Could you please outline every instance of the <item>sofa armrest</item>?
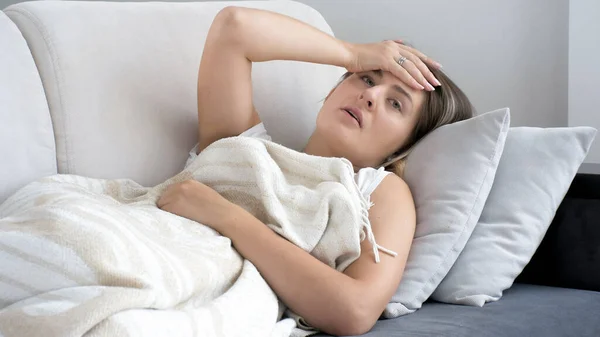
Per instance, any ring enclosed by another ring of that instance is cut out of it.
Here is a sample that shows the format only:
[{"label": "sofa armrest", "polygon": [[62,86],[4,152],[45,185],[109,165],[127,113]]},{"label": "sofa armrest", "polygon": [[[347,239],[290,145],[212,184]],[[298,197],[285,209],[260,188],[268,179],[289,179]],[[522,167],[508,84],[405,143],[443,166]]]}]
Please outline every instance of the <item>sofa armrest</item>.
[{"label": "sofa armrest", "polygon": [[515,282],[589,290],[600,291],[600,175],[578,174],[573,181],[569,190],[561,204],[543,240],[532,259]]}]

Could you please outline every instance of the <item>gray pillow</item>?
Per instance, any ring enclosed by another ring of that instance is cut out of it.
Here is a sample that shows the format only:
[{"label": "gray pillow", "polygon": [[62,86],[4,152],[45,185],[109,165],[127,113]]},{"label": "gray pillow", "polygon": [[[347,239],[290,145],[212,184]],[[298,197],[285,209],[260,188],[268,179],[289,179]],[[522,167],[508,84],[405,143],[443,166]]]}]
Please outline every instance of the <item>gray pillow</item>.
[{"label": "gray pillow", "polygon": [[589,127],[547,128],[518,127],[510,129],[494,183],[480,219],[463,251],[446,277],[431,296],[435,300],[448,303],[482,306],[489,301],[496,301],[502,296],[502,292],[510,287],[532,257],[545,234],[580,165],[586,156],[596,133],[595,129]]},{"label": "gray pillow", "polygon": [[502,109],[480,115],[470,119],[441,127],[425,137],[415,148],[407,159],[404,178],[412,191],[417,213],[417,222],[415,234],[402,280],[399,287],[384,311],[384,316],[390,318],[410,313],[420,308],[422,304],[432,293],[449,271],[469,238],[480,216],[492,185],[497,166],[501,156],[509,127],[510,119],[509,109]]}]

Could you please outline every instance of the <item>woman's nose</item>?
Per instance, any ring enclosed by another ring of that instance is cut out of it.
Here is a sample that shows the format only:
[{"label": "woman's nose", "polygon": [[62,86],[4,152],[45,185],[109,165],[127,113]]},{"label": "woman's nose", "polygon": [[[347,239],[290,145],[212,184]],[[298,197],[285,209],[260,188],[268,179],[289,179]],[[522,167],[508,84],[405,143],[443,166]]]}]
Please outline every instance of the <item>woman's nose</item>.
[{"label": "woman's nose", "polygon": [[376,99],[376,95],[374,92],[373,88],[368,89],[361,92],[359,99],[364,105],[366,109],[372,110],[375,106]]}]

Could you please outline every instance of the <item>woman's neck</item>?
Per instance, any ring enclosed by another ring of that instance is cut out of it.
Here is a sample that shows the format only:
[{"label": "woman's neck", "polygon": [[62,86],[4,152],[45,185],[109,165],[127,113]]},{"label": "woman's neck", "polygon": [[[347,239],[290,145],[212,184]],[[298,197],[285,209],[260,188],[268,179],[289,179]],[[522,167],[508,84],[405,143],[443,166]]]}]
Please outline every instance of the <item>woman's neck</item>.
[{"label": "woman's neck", "polygon": [[[323,139],[315,132],[311,136],[302,152],[311,155],[325,157],[340,157],[340,155],[335,153],[333,149],[326,145],[326,141]],[[354,172],[356,173],[361,168],[353,165]]]}]

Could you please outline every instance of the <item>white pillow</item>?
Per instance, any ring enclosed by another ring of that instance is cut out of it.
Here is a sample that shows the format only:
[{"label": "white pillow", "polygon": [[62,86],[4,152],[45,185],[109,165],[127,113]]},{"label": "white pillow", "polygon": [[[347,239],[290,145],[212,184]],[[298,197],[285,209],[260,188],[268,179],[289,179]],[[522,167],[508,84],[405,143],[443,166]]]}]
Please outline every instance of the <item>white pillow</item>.
[{"label": "white pillow", "polygon": [[416,311],[432,293],[446,275],[462,250],[479,218],[492,185],[497,166],[502,153],[509,126],[510,116],[508,109],[501,109],[474,117],[470,119],[441,127],[425,137],[415,148],[407,159],[404,178],[412,192],[417,212],[417,220],[416,231],[402,280],[399,287],[384,311],[384,317],[395,317]]},{"label": "white pillow", "polygon": [[532,257],[546,232],[580,165],[584,159],[596,134],[596,130],[589,127],[555,128],[541,129],[543,128],[520,127],[510,129],[503,154],[496,174],[496,178],[480,219],[466,246],[447,276],[432,295],[433,300],[449,303],[482,306],[485,302],[498,300],[502,295],[503,290],[508,289]]}]

